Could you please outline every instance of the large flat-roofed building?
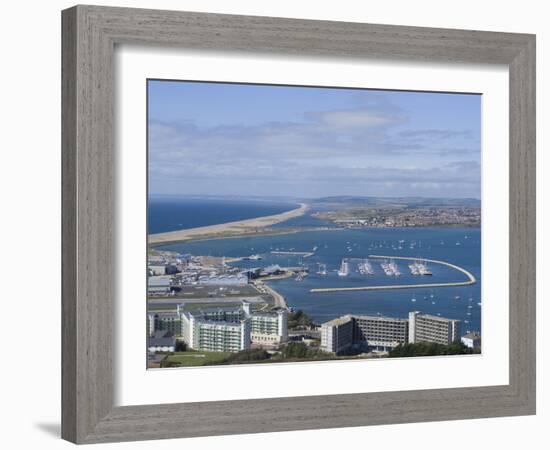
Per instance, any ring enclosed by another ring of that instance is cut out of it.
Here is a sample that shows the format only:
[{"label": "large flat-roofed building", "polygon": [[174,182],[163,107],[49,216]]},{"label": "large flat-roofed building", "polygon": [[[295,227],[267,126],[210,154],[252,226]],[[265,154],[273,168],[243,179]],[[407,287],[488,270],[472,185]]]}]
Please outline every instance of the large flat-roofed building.
[{"label": "large flat-roofed building", "polygon": [[288,311],[283,309],[266,312],[257,312],[250,314],[251,334],[251,341],[253,344],[266,345],[277,345],[287,341],[288,339]]},{"label": "large flat-roofed building", "polygon": [[408,339],[409,343],[430,342],[447,345],[459,340],[460,332],[460,321],[426,314],[421,314],[419,311],[409,312],[409,334]]},{"label": "large flat-roofed building", "polygon": [[447,345],[459,339],[460,331],[460,321],[415,312],[411,312],[408,319],[379,316],[361,315],[354,316],[348,315],[332,320],[321,325],[321,348],[325,351],[338,354],[352,348],[356,350],[363,350],[363,349],[388,351],[400,345],[418,342],[433,342]]},{"label": "large flat-roofed building", "polygon": [[407,319],[394,318],[379,316],[360,315],[362,316],[353,316],[354,324],[354,343],[364,343],[367,347],[385,350],[391,349],[400,344],[404,344],[408,342],[408,335],[409,323]]},{"label": "large flat-roofed building", "polygon": [[207,308],[194,311],[184,311],[183,307],[178,307],[178,313],[181,318],[182,337],[190,348],[205,351],[236,352],[250,348],[251,343],[269,346],[281,344],[288,339],[288,312],[284,309],[262,312],[251,312],[249,303],[244,300],[242,306],[217,308]]},{"label": "large flat-roofed building", "polygon": [[225,274],[221,275],[203,275],[199,276],[197,280],[199,284],[209,286],[243,286],[248,284],[248,277],[243,274]]},{"label": "large flat-roofed building", "polygon": [[171,285],[171,277],[165,276],[148,276],[148,293],[151,295],[158,295],[169,294]]},{"label": "large flat-roofed building", "polygon": [[250,348],[250,322],[239,309],[233,308],[227,309],[217,308],[195,311],[186,311],[181,313],[182,333],[184,340],[190,348],[203,351],[236,352]]},{"label": "large flat-roofed building", "polygon": [[325,323],[321,324],[321,348],[325,351],[337,354],[344,352],[352,347],[354,342],[354,319],[350,316],[344,316]]}]

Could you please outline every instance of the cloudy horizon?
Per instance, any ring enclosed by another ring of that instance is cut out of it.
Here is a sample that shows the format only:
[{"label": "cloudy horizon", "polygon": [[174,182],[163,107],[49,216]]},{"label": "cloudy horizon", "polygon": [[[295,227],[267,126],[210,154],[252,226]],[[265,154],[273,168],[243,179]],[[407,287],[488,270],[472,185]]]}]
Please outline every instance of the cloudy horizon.
[{"label": "cloudy horizon", "polygon": [[148,84],[149,195],[205,195],[316,197],[347,195],[381,197],[431,197],[480,198],[480,157],[481,96],[472,94],[455,94],[253,85],[150,80]]}]

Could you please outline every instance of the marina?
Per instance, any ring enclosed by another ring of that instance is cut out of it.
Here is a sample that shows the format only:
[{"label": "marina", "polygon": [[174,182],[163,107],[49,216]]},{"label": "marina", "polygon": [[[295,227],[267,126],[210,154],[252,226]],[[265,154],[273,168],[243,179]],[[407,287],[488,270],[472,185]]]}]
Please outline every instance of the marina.
[{"label": "marina", "polygon": [[[284,297],[289,308],[302,310],[319,323],[350,313],[405,317],[411,309],[418,309],[430,314],[461,319],[465,329],[481,330],[480,258],[479,246],[480,228],[340,229],[336,228],[319,231],[305,231],[284,235],[218,239],[209,241],[194,241],[163,246],[167,250],[222,259],[237,272],[247,269],[260,268],[267,269],[278,265],[288,271],[265,278],[264,282]],[[381,262],[393,260],[401,276],[387,276],[380,266]],[[432,275],[412,275],[409,265],[422,263]],[[309,216],[294,220],[293,225],[299,227],[303,223],[304,228],[311,225]],[[348,264],[348,276],[338,276],[344,258]],[[463,268],[477,280],[474,284],[466,274],[452,267]],[[469,297],[473,298],[474,309],[467,309],[464,304]],[[244,260],[242,255],[259,255],[261,259]],[[383,285],[383,289],[348,289]],[[326,295],[315,291],[319,289],[330,289]],[[306,270],[309,275],[297,277],[299,273]],[[401,287],[386,289],[388,285]],[[429,262],[440,261],[449,265]],[[306,253],[314,254],[304,259]],[[458,241],[462,242],[460,246],[454,245]]]},{"label": "marina", "polygon": [[[352,287],[318,288],[311,289],[310,292],[317,293],[356,291],[388,290],[395,289],[405,289],[432,288],[453,287],[466,286],[471,285],[476,283],[476,278],[470,272],[463,268],[445,261],[426,259],[413,258],[400,256],[393,256],[369,255],[369,258],[376,259],[387,259],[389,258],[401,260],[410,260],[421,261],[415,263],[425,267],[425,263],[440,264],[458,271],[467,276],[467,281],[457,282],[432,283],[420,284],[405,284],[383,285]],[[387,276],[398,276],[400,273],[395,262],[382,262],[381,265]]]}]

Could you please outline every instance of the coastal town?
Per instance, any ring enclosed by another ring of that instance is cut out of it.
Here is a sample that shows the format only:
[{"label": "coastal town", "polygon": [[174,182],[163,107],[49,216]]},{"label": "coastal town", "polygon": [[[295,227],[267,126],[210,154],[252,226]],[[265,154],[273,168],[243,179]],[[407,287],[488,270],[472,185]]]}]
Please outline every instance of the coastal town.
[{"label": "coastal town", "polygon": [[481,220],[481,209],[474,207],[410,207],[392,208],[388,207],[376,208],[355,207],[331,211],[319,212],[315,214],[317,218],[331,222],[337,225],[350,228],[357,227],[378,227],[382,228],[393,227],[417,227],[446,226],[479,227]]},{"label": "coastal town", "polygon": [[383,90],[188,81],[150,79],[147,83],[148,100],[147,259],[146,335],[147,367],[156,368],[425,356],[481,353],[481,250],[480,127],[481,96]]},{"label": "coastal town", "polygon": [[[237,267],[230,264],[241,261],[260,262],[263,256],[255,255],[233,258],[194,255],[154,249],[149,249],[148,258],[147,354],[149,368],[252,363],[403,356],[416,356],[424,354],[479,353],[481,346],[481,333],[474,331],[462,333],[460,321],[424,313],[411,308],[407,319],[374,315],[358,315],[346,314],[322,323],[316,323],[302,311],[288,306],[285,298],[269,285],[270,280],[291,279],[299,282],[310,274],[307,266],[283,267],[276,264],[247,268]],[[338,274],[339,278],[348,276],[352,264],[356,264],[356,271],[366,277],[374,273],[373,264],[379,265],[387,277],[400,276],[395,259],[363,260],[344,259]],[[409,258],[408,268],[412,275],[422,278],[431,275],[426,262]],[[275,254],[290,254],[308,258],[315,252],[274,251]],[[326,268],[319,266],[318,276],[326,275]],[[390,289],[400,287],[389,285],[379,288]]]}]

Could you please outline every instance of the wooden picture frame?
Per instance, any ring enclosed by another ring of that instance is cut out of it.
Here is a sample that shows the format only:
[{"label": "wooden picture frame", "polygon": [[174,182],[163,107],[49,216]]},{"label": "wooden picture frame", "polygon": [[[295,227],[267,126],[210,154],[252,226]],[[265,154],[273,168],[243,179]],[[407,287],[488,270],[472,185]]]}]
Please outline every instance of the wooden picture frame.
[{"label": "wooden picture frame", "polygon": [[[77,443],[89,443],[358,426],[397,423],[535,414],[535,39],[534,35],[304,20],[89,6],[76,6],[62,12],[62,175],[63,236],[62,261],[62,438]],[[422,61],[503,64],[509,67],[510,105],[510,177],[509,384],[496,386],[228,401],[114,407],[112,354],[114,297],[113,222],[114,211],[113,56],[116,44],[148,44],[157,46],[294,55],[363,58],[384,58]]]}]

